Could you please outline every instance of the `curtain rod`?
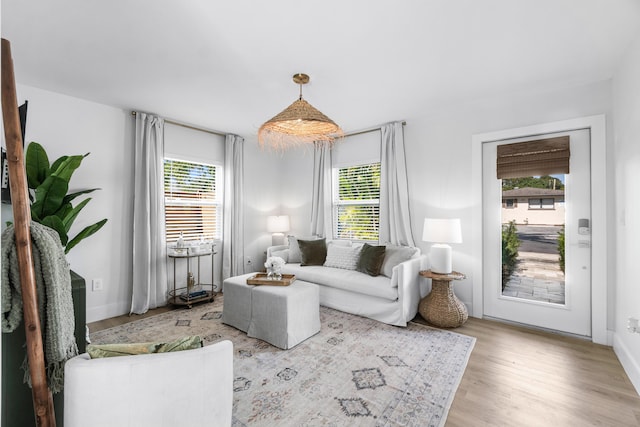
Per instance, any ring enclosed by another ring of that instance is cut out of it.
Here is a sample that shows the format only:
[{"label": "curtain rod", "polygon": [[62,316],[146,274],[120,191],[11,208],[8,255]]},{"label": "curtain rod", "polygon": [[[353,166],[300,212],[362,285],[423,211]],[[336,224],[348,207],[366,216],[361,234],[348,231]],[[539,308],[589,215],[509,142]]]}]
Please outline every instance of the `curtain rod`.
[{"label": "curtain rod", "polygon": [[[164,119],[164,122],[170,124],[183,127],[190,129],[207,133],[225,137],[228,133],[224,133],[222,132],[204,128],[195,126],[169,119]],[[132,115],[136,117],[136,111],[132,111]]]},{"label": "curtain rod", "polygon": [[[363,129],[351,132],[346,133],[342,136],[344,137],[348,137],[357,135],[376,131],[381,130],[382,126],[382,125],[378,126]],[[406,121],[401,122],[403,126],[406,125]]]}]

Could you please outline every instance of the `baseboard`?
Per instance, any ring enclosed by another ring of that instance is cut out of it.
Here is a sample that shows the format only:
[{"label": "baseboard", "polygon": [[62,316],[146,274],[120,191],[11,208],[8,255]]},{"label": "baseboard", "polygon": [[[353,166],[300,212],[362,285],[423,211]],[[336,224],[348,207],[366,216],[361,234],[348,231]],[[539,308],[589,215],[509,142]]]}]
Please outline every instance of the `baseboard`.
[{"label": "baseboard", "polygon": [[86,322],[90,323],[110,318],[119,316],[130,312],[130,301],[121,301],[121,302],[109,304],[91,308],[87,308],[86,317]]},{"label": "baseboard", "polygon": [[614,351],[622,365],[628,377],[638,393],[640,395],[640,360],[637,360],[625,344],[618,333],[614,333],[613,347]]}]

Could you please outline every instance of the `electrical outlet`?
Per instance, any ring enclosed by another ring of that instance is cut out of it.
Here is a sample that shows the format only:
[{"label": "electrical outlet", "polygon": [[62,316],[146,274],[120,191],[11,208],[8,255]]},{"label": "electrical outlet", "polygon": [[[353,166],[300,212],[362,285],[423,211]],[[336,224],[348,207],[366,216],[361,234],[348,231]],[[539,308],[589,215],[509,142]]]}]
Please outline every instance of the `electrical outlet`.
[{"label": "electrical outlet", "polygon": [[630,317],[628,320],[628,324],[627,328],[629,332],[634,333],[640,333],[640,330],[639,319]]},{"label": "electrical outlet", "polygon": [[246,256],[246,264],[248,265],[252,265],[252,258],[250,256]]},{"label": "electrical outlet", "polygon": [[101,278],[97,278],[92,280],[92,290],[95,291],[102,291],[103,289],[103,281]]}]

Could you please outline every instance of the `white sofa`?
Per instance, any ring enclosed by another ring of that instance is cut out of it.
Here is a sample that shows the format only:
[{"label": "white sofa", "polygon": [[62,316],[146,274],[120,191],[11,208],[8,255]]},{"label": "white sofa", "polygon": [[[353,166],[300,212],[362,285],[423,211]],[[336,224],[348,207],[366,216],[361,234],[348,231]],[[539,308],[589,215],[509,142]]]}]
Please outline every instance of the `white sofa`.
[{"label": "white sofa", "polygon": [[[319,285],[320,305],[369,318],[392,325],[404,326],[415,317],[420,299],[425,290],[421,290],[421,283],[419,271],[427,268],[427,257],[416,248],[416,252],[412,258],[393,267],[391,278],[383,275],[373,276],[357,271],[316,265],[303,266],[299,263],[286,263],[282,273],[287,274],[294,274],[298,279]],[[286,260],[290,249],[288,245],[271,246],[267,250],[267,257],[279,256]]]}]

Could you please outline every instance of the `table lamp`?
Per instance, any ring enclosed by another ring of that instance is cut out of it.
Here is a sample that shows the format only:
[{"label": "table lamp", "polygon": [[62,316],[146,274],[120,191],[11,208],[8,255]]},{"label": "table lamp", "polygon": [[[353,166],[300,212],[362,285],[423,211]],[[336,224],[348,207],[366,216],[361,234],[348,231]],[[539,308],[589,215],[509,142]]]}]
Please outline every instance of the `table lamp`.
[{"label": "table lamp", "polygon": [[267,231],[272,233],[272,246],[283,245],[285,242],[285,238],[284,233],[290,230],[289,215],[281,215],[279,216],[267,216]]},{"label": "table lamp", "polygon": [[452,248],[446,243],[462,243],[460,218],[446,219],[425,218],[422,240],[435,243],[431,246],[430,255],[431,271],[440,274],[450,274],[452,271]]}]

